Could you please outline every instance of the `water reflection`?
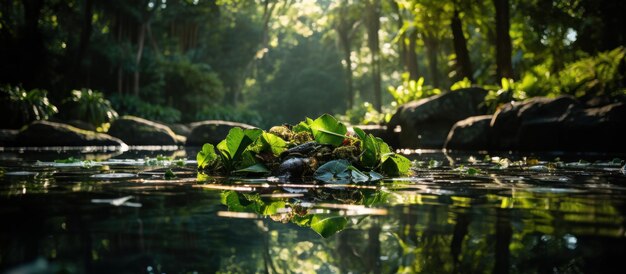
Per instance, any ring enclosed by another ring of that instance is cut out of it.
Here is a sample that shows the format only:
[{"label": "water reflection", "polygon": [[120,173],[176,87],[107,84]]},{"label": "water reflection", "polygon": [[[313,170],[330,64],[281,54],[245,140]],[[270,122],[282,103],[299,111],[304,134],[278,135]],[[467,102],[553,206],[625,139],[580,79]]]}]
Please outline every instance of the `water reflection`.
[{"label": "water reflection", "polygon": [[[507,168],[492,168],[492,162],[455,156],[451,157],[458,165],[451,168],[440,154],[420,155],[424,163],[434,159],[444,164],[418,167],[414,177],[393,179],[367,185],[321,185],[314,182],[282,182],[274,178],[256,179],[197,176],[191,162],[184,166],[151,166],[127,161],[107,163],[104,171],[101,165],[85,166],[50,166],[37,164],[32,160],[2,162],[3,171],[0,180],[0,272],[15,270],[39,270],[44,273],[63,271],[71,273],[200,273],[228,272],[235,273],[271,272],[338,273],[600,273],[620,268],[626,251],[625,217],[626,177],[613,165],[583,165],[555,168],[541,162],[516,163],[519,159],[512,158]],[[170,168],[179,179],[167,180],[163,174]],[[117,178],[112,174],[133,174],[132,178]],[[127,159],[145,158],[131,154]]]}]

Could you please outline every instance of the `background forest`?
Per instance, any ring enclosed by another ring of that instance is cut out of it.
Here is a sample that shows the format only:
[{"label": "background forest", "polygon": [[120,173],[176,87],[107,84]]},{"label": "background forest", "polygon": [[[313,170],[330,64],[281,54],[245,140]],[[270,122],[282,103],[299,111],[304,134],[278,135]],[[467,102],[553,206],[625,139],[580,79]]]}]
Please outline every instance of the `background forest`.
[{"label": "background forest", "polygon": [[[244,122],[263,127],[274,124],[291,123],[323,113],[345,114],[342,118],[352,123],[379,123],[388,118],[398,104],[454,89],[478,85],[494,91],[485,103],[494,107],[498,102],[536,96],[553,96],[566,93],[587,99],[599,96],[624,96],[625,1],[606,0],[350,0],[342,1],[312,0],[183,0],[0,0],[0,83],[13,100],[24,100],[36,107],[35,120],[52,115],[71,116],[69,102],[89,104],[166,123],[219,119]],[[104,121],[113,117],[113,112],[106,112],[99,119]]]}]

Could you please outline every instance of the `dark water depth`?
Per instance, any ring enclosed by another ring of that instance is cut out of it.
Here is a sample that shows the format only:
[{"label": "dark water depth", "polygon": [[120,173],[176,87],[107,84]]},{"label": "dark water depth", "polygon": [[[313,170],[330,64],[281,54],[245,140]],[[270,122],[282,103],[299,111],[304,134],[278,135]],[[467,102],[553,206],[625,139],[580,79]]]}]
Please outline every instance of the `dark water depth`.
[{"label": "dark water depth", "polygon": [[[410,158],[416,160],[413,176],[360,185],[326,185],[312,181],[286,182],[276,178],[223,178],[197,175],[193,161],[183,162],[152,158],[159,152],[127,152],[123,154],[82,154],[75,152],[15,152],[0,152],[0,273],[380,273],[622,273],[626,257],[626,176],[621,169],[624,163],[610,155],[550,155],[530,156],[502,154],[500,159],[477,154],[445,155],[439,152],[412,154]],[[54,159],[65,159],[71,156],[95,161],[70,163],[54,163]],[[179,159],[195,159],[195,153],[182,151],[167,155]],[[164,175],[171,168],[176,178]]]}]

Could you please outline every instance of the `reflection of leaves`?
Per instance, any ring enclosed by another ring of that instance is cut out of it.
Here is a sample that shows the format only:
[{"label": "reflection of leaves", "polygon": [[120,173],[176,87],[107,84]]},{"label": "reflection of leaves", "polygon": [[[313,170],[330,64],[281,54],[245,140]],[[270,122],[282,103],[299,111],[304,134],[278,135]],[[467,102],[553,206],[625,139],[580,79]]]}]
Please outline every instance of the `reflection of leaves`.
[{"label": "reflection of leaves", "polygon": [[241,169],[235,171],[232,173],[249,173],[262,174],[266,174],[270,173],[270,170],[266,168],[263,164],[259,163],[258,163],[251,166]]},{"label": "reflection of leaves", "polygon": [[326,238],[333,235],[338,232],[344,229],[348,221],[346,217],[339,216],[335,215],[329,215],[315,214],[311,219],[310,225],[313,230],[323,237]]},{"label": "reflection of leaves", "polygon": [[382,157],[382,163],[380,169],[383,173],[389,176],[398,176],[405,175],[409,172],[411,165],[411,161],[405,157],[401,155],[397,154],[388,154]]}]

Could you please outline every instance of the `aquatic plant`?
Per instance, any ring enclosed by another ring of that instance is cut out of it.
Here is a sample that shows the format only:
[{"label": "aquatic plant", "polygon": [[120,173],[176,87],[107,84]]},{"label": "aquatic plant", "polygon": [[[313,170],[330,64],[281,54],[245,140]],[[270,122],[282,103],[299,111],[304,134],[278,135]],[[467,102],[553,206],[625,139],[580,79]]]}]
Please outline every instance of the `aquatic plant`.
[{"label": "aquatic plant", "polygon": [[384,141],[356,127],[349,133],[347,127],[332,116],[325,114],[314,120],[309,118],[293,126],[279,126],[271,128],[268,132],[258,129],[232,128],[226,138],[215,147],[211,144],[205,144],[197,155],[198,168],[202,171],[210,173],[247,175],[254,174],[272,174],[296,179],[312,175],[316,179],[326,182],[363,182],[379,180],[384,176],[399,176],[408,174],[412,163],[403,156],[395,153]]}]

